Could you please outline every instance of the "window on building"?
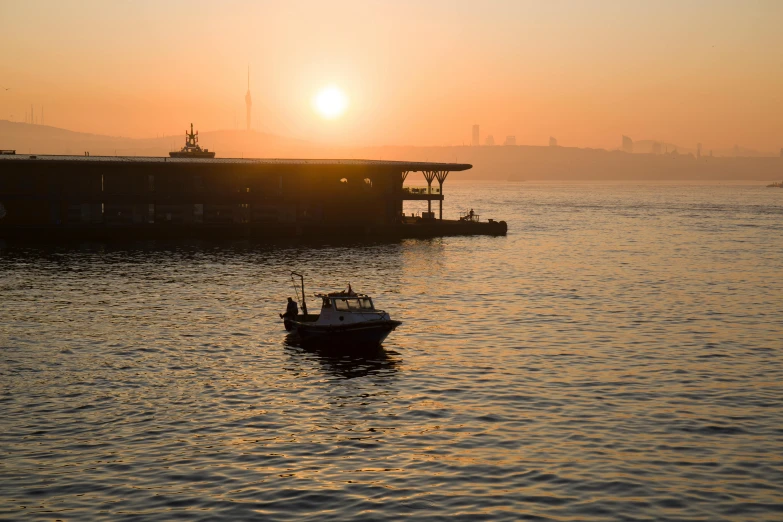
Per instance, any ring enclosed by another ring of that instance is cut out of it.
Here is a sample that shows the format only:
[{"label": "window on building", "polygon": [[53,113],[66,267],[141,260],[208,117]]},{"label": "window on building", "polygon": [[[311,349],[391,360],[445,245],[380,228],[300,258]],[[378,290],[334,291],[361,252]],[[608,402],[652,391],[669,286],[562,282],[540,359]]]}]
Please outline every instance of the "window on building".
[{"label": "window on building", "polygon": [[153,192],[155,191],[155,179],[154,175],[148,175],[148,191]]},{"label": "window on building", "polygon": [[155,204],[151,203],[149,204],[148,205],[148,209],[147,222],[151,224],[155,222]]}]

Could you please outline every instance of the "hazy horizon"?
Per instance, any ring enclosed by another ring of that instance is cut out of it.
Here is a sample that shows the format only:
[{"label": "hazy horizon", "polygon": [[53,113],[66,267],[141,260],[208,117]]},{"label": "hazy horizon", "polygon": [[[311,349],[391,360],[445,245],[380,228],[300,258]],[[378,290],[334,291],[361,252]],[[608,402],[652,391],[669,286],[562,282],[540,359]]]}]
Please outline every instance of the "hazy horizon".
[{"label": "hazy horizon", "polygon": [[[519,144],[545,145],[551,135],[563,146],[617,149],[621,135],[676,144],[686,148],[729,149],[737,145],[774,154],[783,144],[783,36],[777,28],[783,9],[780,2],[693,2],[683,5],[671,2],[640,5],[616,2],[582,5],[560,2],[544,6],[526,2],[361,2],[307,3],[226,2],[217,9],[207,1],[121,4],[89,1],[76,5],[34,0],[23,4],[0,3],[0,43],[10,51],[0,66],[0,118],[23,122],[32,104],[38,121],[43,106],[45,124],[74,131],[137,138],[177,135],[192,121],[203,130],[244,128],[248,64],[250,68],[253,130],[337,146],[437,146],[470,144],[472,124],[480,124],[482,145],[490,133],[499,145],[511,134]],[[348,99],[345,113],[329,120],[313,110],[313,98],[327,86],[338,86]]]},{"label": "hazy horizon", "polygon": [[[20,153],[55,154],[80,154],[84,152],[106,154],[109,146],[125,149],[125,154],[136,155],[140,153],[158,156],[180,149],[184,141],[184,133],[159,134],[153,137],[133,137],[82,132],[48,124],[20,122],[0,118],[0,149],[16,150]],[[254,157],[271,157],[280,154],[281,146],[285,157],[316,157],[319,151],[328,151],[328,157],[340,157],[355,158],[360,151],[396,150],[400,151],[431,150],[475,151],[487,149],[509,149],[508,145],[502,144],[474,146],[469,144],[431,145],[370,144],[366,145],[338,144],[321,141],[304,139],[252,129],[248,132],[243,129],[201,129],[194,127],[199,133],[201,145],[217,153],[219,157],[240,157],[246,153]],[[697,148],[655,140],[634,140],[632,153],[649,155],[672,154],[697,156]],[[704,157],[727,158],[776,158],[781,157],[778,151],[765,151],[739,146],[726,149],[702,149],[701,153]],[[622,147],[585,147],[557,145],[557,149],[576,149],[588,151],[623,151]],[[511,148],[528,148],[551,149],[553,145],[522,143],[516,142]],[[660,152],[653,151],[653,146],[659,146]],[[19,133],[14,129],[25,129]]]}]

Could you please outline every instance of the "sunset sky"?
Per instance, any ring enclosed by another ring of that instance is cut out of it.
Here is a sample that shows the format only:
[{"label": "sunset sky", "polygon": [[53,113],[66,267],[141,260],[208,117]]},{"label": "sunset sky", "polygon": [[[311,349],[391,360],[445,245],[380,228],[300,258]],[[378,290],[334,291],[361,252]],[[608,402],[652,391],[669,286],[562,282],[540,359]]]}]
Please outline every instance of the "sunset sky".
[{"label": "sunset sky", "polygon": [[[622,133],[639,140],[654,139],[689,147],[700,141],[708,148],[726,148],[736,145],[776,152],[783,144],[783,1],[528,2],[519,0],[369,1],[22,1],[0,0],[0,119],[23,120],[32,103],[37,116],[42,105],[46,124],[80,131],[134,137],[179,133],[192,121],[203,131],[244,127],[247,65],[250,69],[254,129],[290,137],[347,145],[456,145],[469,142],[473,123],[500,142],[507,135],[516,135],[517,143],[545,145],[550,135],[566,146],[617,148]],[[348,100],[345,113],[329,119],[315,110],[313,99],[326,86],[337,86]]]}]

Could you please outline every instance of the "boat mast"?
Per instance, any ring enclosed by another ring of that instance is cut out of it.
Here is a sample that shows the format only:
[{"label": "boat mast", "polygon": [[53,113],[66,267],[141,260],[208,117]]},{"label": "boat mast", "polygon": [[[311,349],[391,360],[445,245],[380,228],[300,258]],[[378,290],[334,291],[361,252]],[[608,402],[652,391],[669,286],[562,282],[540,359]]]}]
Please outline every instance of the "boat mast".
[{"label": "boat mast", "polygon": [[300,274],[295,272],[291,272],[292,277],[295,276],[299,277],[301,281],[302,303],[302,309],[304,313],[304,315],[307,315],[307,311],[305,295],[304,281],[304,277]]}]

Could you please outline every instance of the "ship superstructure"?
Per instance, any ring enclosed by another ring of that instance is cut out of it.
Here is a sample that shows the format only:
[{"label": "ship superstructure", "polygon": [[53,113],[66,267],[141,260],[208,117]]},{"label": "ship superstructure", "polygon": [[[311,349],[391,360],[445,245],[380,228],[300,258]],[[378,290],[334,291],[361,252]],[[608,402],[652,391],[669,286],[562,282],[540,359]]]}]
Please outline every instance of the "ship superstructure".
[{"label": "ship superstructure", "polygon": [[185,131],[186,140],[185,145],[180,151],[172,152],[169,153],[171,157],[182,158],[215,158],[215,152],[211,152],[207,149],[202,149],[198,143],[198,131],[194,131],[192,122],[190,132]]}]

